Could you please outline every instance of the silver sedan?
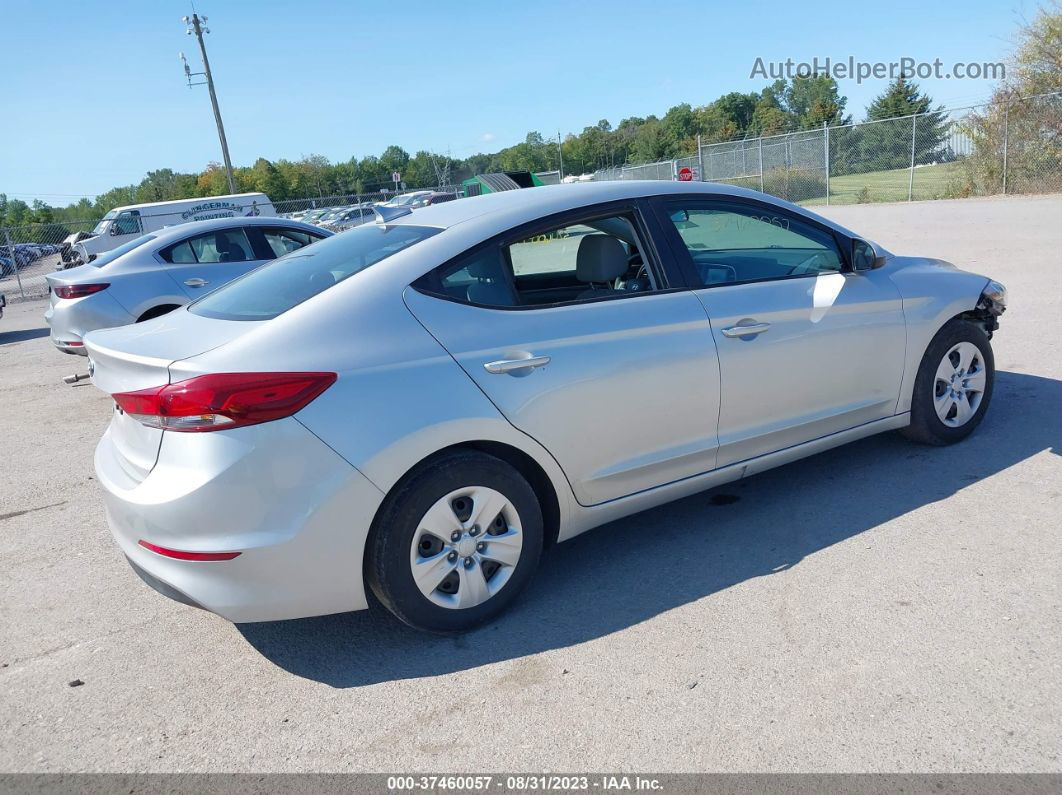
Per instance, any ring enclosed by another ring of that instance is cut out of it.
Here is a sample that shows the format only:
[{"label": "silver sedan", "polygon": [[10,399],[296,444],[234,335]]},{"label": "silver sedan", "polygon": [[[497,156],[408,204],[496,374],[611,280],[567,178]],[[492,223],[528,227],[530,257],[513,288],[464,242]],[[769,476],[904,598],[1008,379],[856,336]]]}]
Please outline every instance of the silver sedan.
[{"label": "silver sedan", "polygon": [[899,430],[920,443],[944,445],[966,438],[986,415],[995,379],[990,340],[1007,300],[1002,285],[935,259],[896,255],[805,209],[750,191],[711,184],[618,182],[504,192],[420,209],[381,208],[379,220],[294,252],[177,311],[144,324],[90,333],[86,340],[95,385],[113,397],[113,415],[95,458],[112,534],[136,571],[159,592],[241,623],[365,609],[369,588],[401,621],[430,631],[461,631],[497,616],[527,584],[545,547],[624,516],[879,432]]},{"label": "silver sedan", "polygon": [[277,257],[333,234],[313,226],[274,217],[223,218],[182,224],[136,238],[82,266],[46,275],[51,298],[45,317],[51,329],[51,341],[60,351],[84,355],[83,335],[89,331],[139,322],[160,316]]}]

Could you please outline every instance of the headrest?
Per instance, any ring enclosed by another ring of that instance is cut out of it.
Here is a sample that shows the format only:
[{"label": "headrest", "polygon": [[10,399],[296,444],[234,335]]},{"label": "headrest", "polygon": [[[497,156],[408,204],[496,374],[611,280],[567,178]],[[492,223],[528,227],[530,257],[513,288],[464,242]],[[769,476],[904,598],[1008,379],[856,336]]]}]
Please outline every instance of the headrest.
[{"label": "headrest", "polygon": [[466,270],[470,276],[481,279],[499,279],[501,276],[498,251],[493,247],[489,247],[478,254],[466,263]]},{"label": "headrest", "polygon": [[578,248],[576,264],[576,275],[579,280],[586,283],[609,282],[623,275],[629,267],[627,254],[619,240],[612,236],[601,234],[591,234],[582,238]]}]

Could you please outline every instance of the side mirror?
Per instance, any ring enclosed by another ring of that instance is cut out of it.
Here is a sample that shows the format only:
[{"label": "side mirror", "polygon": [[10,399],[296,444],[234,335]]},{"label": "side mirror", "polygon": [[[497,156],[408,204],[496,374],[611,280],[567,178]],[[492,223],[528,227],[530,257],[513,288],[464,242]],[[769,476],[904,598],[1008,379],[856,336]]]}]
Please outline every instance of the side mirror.
[{"label": "side mirror", "polygon": [[109,236],[117,236],[121,234],[121,230],[116,223],[112,223],[109,229]]},{"label": "side mirror", "polygon": [[885,264],[885,257],[878,255],[873,246],[866,241],[858,239],[853,239],[852,244],[851,256],[852,270],[858,272],[878,268]]},{"label": "side mirror", "polygon": [[689,212],[685,209],[679,209],[681,210],[671,211],[670,216],[671,220],[676,223],[689,221]]}]

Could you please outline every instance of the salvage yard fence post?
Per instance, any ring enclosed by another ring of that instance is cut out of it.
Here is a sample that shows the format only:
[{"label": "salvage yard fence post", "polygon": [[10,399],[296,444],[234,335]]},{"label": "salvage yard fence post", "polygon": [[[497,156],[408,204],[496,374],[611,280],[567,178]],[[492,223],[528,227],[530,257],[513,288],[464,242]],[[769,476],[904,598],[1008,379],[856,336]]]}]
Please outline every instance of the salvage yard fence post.
[{"label": "salvage yard fence post", "polygon": [[909,187],[908,201],[913,201],[913,187],[915,160],[916,135],[917,119],[917,114],[912,115],[912,130],[910,156]]},{"label": "salvage yard fence post", "polygon": [[9,229],[4,227],[4,236],[8,258],[11,260],[14,273],[18,286],[21,298],[25,299],[25,292],[22,283],[18,259],[16,253],[12,240]]},{"label": "salvage yard fence post", "polygon": [[823,120],[824,140],[824,151],[825,173],[826,203],[828,207],[830,203],[830,159],[829,136],[829,127],[827,121]]},{"label": "salvage yard fence post", "polygon": [[1002,193],[1005,197],[1007,193],[1008,151],[1009,145],[1009,121],[1010,101],[1009,96],[1005,99],[1004,112],[1003,144],[1002,173]]},{"label": "salvage yard fence post", "polygon": [[760,192],[764,192],[763,154],[763,138],[761,135],[758,140],[759,176]]}]

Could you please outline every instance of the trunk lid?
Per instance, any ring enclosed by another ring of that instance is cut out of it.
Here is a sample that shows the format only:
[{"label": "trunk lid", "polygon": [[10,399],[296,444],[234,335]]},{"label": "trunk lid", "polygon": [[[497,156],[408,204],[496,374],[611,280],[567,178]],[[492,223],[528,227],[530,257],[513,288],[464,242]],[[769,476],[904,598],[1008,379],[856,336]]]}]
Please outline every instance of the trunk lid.
[{"label": "trunk lid", "polygon": [[[224,344],[258,326],[260,322],[218,320],[191,314],[182,308],[156,319],[126,326],[90,332],[84,339],[92,383],[109,395],[163,386],[170,383],[170,365],[179,360],[200,354]],[[134,482],[140,483],[155,466],[164,431],[146,426],[128,416],[115,405],[109,431],[116,462]]]}]

